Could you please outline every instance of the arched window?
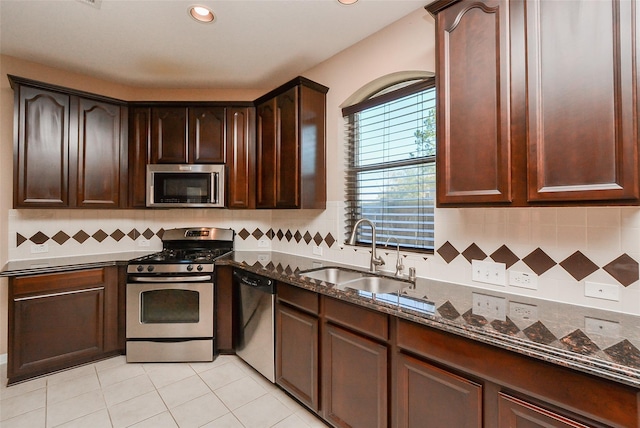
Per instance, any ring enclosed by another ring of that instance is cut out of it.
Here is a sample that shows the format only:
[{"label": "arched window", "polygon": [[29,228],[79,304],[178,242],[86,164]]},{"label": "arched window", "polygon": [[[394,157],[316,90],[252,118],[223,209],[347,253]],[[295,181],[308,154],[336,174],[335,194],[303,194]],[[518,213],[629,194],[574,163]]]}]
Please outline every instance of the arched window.
[{"label": "arched window", "polygon": [[[376,224],[378,244],[384,244],[390,236],[397,238],[401,247],[407,249],[433,251],[434,243],[435,169],[436,141],[435,114],[435,77],[394,84],[379,91],[358,103],[343,109],[347,130],[346,160],[346,227],[349,234],[358,218],[368,218]],[[371,232],[369,228],[359,228],[357,238],[358,243],[371,244]]]}]

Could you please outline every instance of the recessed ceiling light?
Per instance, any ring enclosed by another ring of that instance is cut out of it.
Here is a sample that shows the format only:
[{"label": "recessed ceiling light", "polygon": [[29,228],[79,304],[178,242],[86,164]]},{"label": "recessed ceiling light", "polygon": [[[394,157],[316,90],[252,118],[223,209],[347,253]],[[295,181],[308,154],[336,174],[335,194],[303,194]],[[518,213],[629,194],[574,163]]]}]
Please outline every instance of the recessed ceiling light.
[{"label": "recessed ceiling light", "polygon": [[195,5],[189,7],[188,11],[190,16],[194,19],[199,22],[208,23],[214,21],[214,15],[212,11],[208,8],[204,6],[199,5]]},{"label": "recessed ceiling light", "polygon": [[355,3],[359,0],[338,0],[341,4],[348,5],[350,5]]}]

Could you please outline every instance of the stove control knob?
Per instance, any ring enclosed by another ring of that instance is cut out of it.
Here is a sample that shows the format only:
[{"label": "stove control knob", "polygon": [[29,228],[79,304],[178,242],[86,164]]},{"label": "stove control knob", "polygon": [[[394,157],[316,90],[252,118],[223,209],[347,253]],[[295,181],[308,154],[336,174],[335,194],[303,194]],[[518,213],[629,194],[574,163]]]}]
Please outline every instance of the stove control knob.
[{"label": "stove control knob", "polygon": [[141,265],[138,265],[136,269],[138,272],[142,272],[144,269],[145,268]]},{"label": "stove control knob", "polygon": [[190,264],[189,264],[186,269],[187,269],[187,271],[191,272],[193,270],[193,266]]},{"label": "stove control knob", "polygon": [[203,266],[202,265],[198,265],[197,268],[198,271],[202,271],[203,270]]},{"label": "stove control knob", "polygon": [[152,272],[154,270],[154,266],[153,265],[149,265],[147,268],[148,273],[149,272]]}]

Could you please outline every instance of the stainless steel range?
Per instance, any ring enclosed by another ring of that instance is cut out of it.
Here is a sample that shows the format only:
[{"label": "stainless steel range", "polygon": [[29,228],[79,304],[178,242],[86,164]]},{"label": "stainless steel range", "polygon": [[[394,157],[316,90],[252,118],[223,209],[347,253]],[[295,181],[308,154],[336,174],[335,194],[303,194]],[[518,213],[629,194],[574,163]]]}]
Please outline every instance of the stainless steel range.
[{"label": "stainless steel range", "polygon": [[213,361],[215,348],[214,327],[215,294],[214,263],[216,259],[233,250],[234,231],[230,229],[210,228],[181,228],[166,230],[162,237],[163,251],[130,261],[127,268],[126,311],[127,362],[166,362]]}]

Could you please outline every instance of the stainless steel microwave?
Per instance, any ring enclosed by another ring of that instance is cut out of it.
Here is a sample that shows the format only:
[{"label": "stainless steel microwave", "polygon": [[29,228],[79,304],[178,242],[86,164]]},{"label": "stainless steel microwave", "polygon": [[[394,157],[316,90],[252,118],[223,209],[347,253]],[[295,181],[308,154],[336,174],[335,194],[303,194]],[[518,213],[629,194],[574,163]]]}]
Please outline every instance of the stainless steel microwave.
[{"label": "stainless steel microwave", "polygon": [[172,208],[190,208],[194,207],[213,208],[221,208],[225,206],[225,166],[220,164],[200,164],[196,165],[176,164],[151,164],[147,166],[146,195],[146,203],[147,207]]}]

